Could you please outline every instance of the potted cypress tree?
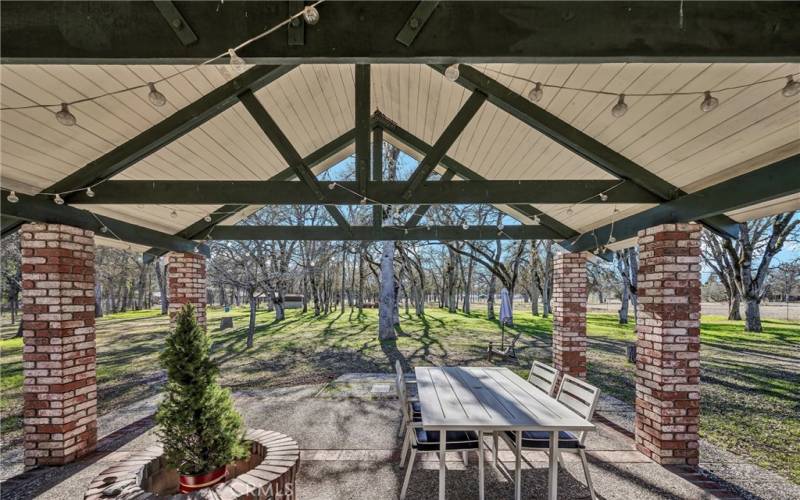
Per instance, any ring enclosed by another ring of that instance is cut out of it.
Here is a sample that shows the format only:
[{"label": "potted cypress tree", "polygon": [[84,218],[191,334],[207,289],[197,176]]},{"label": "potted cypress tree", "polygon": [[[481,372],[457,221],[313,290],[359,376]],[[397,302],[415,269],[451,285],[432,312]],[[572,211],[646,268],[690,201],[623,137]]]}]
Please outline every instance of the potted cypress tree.
[{"label": "potted cypress tree", "polygon": [[160,356],[161,362],[167,372],[166,395],[157,412],[158,435],[163,445],[165,458],[169,465],[176,468],[180,476],[180,493],[186,493],[211,486],[226,479],[226,466],[235,460],[247,456],[247,447],[243,440],[244,429],[240,415],[235,411],[230,393],[217,383],[218,368],[209,356],[209,337],[198,325],[195,318],[195,308],[190,304],[185,304],[177,315],[175,328],[166,339],[166,346]]}]

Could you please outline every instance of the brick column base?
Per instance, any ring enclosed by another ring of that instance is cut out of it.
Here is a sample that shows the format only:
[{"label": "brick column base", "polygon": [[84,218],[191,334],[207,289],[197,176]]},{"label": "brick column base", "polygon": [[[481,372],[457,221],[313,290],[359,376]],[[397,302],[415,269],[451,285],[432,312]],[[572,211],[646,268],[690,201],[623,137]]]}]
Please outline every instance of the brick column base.
[{"label": "brick column base", "polygon": [[699,456],[698,444],[700,363],[699,359],[700,295],[700,226],[696,224],[663,224],[638,233],[639,250],[636,395],[636,411],[635,438],[637,449],[659,464],[676,464],[697,465]]},{"label": "brick column base", "polygon": [[96,367],[94,299],[94,233],[69,226],[50,224],[24,224],[21,229],[23,319],[24,421],[25,467],[66,464],[94,450],[97,438],[96,421]]},{"label": "brick column base", "polygon": [[583,253],[563,253],[555,256],[554,263],[553,296],[553,359],[554,367],[565,374],[581,378],[586,378],[586,328],[587,290],[586,257]]},{"label": "brick column base", "polygon": [[167,258],[167,282],[170,320],[174,323],[174,317],[185,303],[191,303],[196,307],[197,321],[202,328],[206,328],[206,304],[207,300],[206,279],[206,260],[204,256],[190,253],[168,253]]}]

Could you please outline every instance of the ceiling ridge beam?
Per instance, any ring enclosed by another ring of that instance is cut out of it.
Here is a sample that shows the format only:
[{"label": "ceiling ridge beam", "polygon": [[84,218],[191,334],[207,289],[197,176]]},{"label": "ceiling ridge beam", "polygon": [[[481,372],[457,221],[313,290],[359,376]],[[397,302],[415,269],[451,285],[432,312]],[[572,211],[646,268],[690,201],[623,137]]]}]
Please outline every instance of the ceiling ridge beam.
[{"label": "ceiling ridge beam", "polygon": [[355,65],[355,116],[354,120],[356,133],[355,142],[355,176],[358,183],[358,191],[362,196],[366,196],[366,184],[370,176],[370,92],[371,78],[369,65]]},{"label": "ceiling ridge beam", "polygon": [[[2,203],[2,216],[35,221],[43,223],[64,224],[95,232],[97,236],[102,236],[119,239],[125,242],[155,247],[170,251],[200,253],[210,256],[208,246],[198,244],[193,241],[173,235],[66,205],[59,206],[47,200],[33,196],[17,193],[19,200],[15,203]],[[3,188],[2,193],[3,199],[10,193]],[[102,229],[106,228],[107,236]]]},{"label": "ceiling ridge beam", "polygon": [[574,251],[590,250],[597,247],[599,242],[601,247],[612,236],[617,240],[622,240],[636,236],[639,230],[661,224],[689,222],[735,210],[752,205],[791,195],[800,192],[800,153],[772,164],[659,205],[650,209],[600,227],[583,234],[573,241],[561,243]]},{"label": "ceiling ridge beam", "polygon": [[[530,101],[516,92],[483,73],[468,65],[460,65],[458,83],[468,90],[484,92],[491,103],[528,125],[562,146],[607,172],[621,179],[632,183],[660,197],[664,202],[682,196],[685,192],[592,137]],[[700,221],[712,231],[726,237],[735,237],[738,233],[738,227],[733,220],[725,216],[716,216]],[[443,74],[447,66],[433,64],[429,66]]]},{"label": "ceiling ridge beam", "polygon": [[[300,180],[306,184],[314,193],[320,201],[324,199],[324,194],[316,177],[287,137],[251,90],[238,95],[240,100],[259,126]],[[343,229],[347,230],[349,224],[337,207],[325,204],[325,208],[338,225]]]},{"label": "ceiling ridge beam", "polygon": [[[375,123],[380,125],[388,133],[411,148],[423,154],[427,154],[432,147],[421,139],[401,127],[383,114],[377,112],[373,115]],[[563,238],[569,238],[579,235],[577,231],[567,226],[530,205],[513,205],[510,207],[529,217],[539,216],[542,225],[552,229]],[[470,180],[485,180],[485,177],[478,174],[451,157],[445,155],[439,163],[444,167],[455,172],[460,177]]]},{"label": "ceiling ridge beam", "polygon": [[414,171],[407,183],[407,187],[402,195],[404,199],[410,200],[416,190],[428,177],[445,156],[448,151],[487,99],[487,95],[476,89],[461,107],[437,140]]}]

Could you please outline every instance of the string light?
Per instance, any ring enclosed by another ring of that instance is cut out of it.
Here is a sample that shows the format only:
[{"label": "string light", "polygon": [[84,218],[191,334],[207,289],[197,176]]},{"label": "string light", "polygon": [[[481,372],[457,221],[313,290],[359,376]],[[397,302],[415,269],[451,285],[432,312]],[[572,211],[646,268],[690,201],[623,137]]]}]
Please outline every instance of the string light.
[{"label": "string light", "polygon": [[366,205],[368,200],[366,197],[363,197],[360,201],[359,203],[362,205]]},{"label": "string light", "polygon": [[625,98],[625,94],[620,94],[617,102],[612,108],[611,112],[614,117],[619,118],[623,116],[627,111],[628,107],[624,100]]},{"label": "string light", "polygon": [[245,60],[239,56],[237,54],[233,48],[229,48],[227,52],[229,59],[229,65],[233,71],[239,74],[243,73],[247,68]]},{"label": "string light", "polygon": [[64,205],[65,201],[64,200],[60,195],[61,194],[55,194],[54,198],[53,199],[54,203],[58,205]]},{"label": "string light", "polygon": [[719,104],[718,99],[712,96],[710,91],[705,91],[704,95],[706,95],[701,103],[700,108],[703,112],[709,112],[715,109]]},{"label": "string light", "polygon": [[795,81],[792,75],[790,75],[786,77],[787,79],[787,83],[783,88],[781,92],[783,96],[788,97],[792,97],[800,93],[800,81]]},{"label": "string light", "polygon": [[77,121],[76,117],[70,112],[68,103],[61,103],[61,109],[55,115],[57,120],[61,125],[66,126],[74,126]]},{"label": "string light", "polygon": [[601,201],[605,202],[608,200],[608,196],[607,194],[603,192],[598,195]]},{"label": "string light", "polygon": [[11,191],[6,198],[9,203],[18,203],[19,199],[15,192],[16,191]]},{"label": "string light", "polygon": [[532,220],[532,224],[536,226],[541,225],[541,221],[539,215],[535,215]]},{"label": "string light", "polygon": [[611,235],[608,240],[608,242],[609,244],[614,243],[617,241],[615,237],[612,235]]},{"label": "string light", "polygon": [[212,217],[209,215],[205,215],[203,218],[204,221],[206,222],[210,222],[212,221]]},{"label": "string light", "polygon": [[312,5],[305,7],[303,11],[303,17],[306,23],[310,25],[316,25],[320,19],[320,15],[317,9]]},{"label": "string light", "polygon": [[501,223],[500,222],[497,226],[497,228],[499,231],[503,231],[504,227],[505,226]]},{"label": "string light", "polygon": [[336,182],[331,182],[333,183],[328,184],[328,189],[330,190],[334,190],[336,188],[337,184]]},{"label": "string light", "polygon": [[541,82],[536,82],[533,88],[529,91],[528,96],[529,100],[533,102],[538,102],[542,99],[543,95],[542,85]]},{"label": "string light", "polygon": [[95,196],[95,192],[93,191],[91,187],[87,187],[85,193],[87,197],[92,198]]},{"label": "string light", "polygon": [[102,233],[106,233],[108,232],[108,228],[104,225],[102,225],[100,229],[101,234]]},{"label": "string light", "polygon": [[467,222],[465,222],[462,224],[462,228],[465,230],[468,230],[470,226],[469,225]]},{"label": "string light", "polygon": [[460,72],[458,64],[452,64],[446,68],[445,73],[445,77],[452,82],[457,81],[460,76]]},{"label": "string light", "polygon": [[167,101],[166,97],[160,92],[156,89],[155,84],[151,82],[152,83],[148,83],[149,90],[148,97],[149,101],[156,107],[160,107],[165,105]]}]

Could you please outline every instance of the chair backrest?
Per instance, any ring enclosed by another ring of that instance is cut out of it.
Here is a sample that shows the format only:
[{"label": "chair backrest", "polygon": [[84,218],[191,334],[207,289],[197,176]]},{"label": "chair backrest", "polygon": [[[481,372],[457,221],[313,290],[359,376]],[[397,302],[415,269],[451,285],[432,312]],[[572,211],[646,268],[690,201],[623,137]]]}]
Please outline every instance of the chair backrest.
[{"label": "chair backrest", "polygon": [[[558,394],[556,399],[581,417],[587,420],[591,420],[597,403],[599,399],[600,389],[583,381],[569,375],[564,375]],[[582,444],[587,432],[581,432],[579,435],[579,440]]]},{"label": "chair backrest", "polygon": [[528,378],[528,382],[549,395],[553,394],[559,374],[559,371],[552,367],[534,360]]}]

